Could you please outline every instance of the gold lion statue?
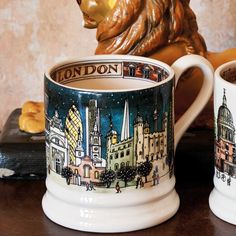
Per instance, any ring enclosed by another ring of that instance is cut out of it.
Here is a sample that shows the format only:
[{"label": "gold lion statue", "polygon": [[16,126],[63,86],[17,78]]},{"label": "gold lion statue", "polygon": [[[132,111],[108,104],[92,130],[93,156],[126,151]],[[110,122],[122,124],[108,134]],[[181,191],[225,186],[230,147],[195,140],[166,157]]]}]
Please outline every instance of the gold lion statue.
[{"label": "gold lion statue", "polygon": [[[198,54],[207,58],[215,68],[224,63],[231,60],[236,59],[236,49],[230,49],[223,52],[217,53],[208,52],[204,39],[198,32],[198,27],[195,14],[191,9],[189,5],[190,0],[95,0],[77,0],[83,14],[84,26],[88,28],[97,28],[97,38],[98,44],[95,54],[128,54],[148,57],[160,60],[170,65],[177,59],[182,56],[188,54]],[[178,87],[176,93],[176,106],[177,118],[191,104],[198,92],[202,84],[202,77],[199,69],[195,69],[188,72],[184,77]],[[204,115],[198,119],[196,126],[203,125],[213,127],[212,104],[209,103]]]}]

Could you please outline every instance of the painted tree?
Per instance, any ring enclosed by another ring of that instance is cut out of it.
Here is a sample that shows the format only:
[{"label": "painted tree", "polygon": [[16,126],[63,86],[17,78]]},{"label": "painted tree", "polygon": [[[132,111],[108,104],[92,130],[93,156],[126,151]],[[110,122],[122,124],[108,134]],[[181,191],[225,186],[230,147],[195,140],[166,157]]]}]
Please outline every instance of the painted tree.
[{"label": "painted tree", "polygon": [[70,183],[70,179],[73,175],[73,172],[71,168],[69,167],[64,167],[63,169],[62,167],[61,176],[64,178],[66,178],[66,181],[69,186]]},{"label": "painted tree", "polygon": [[107,188],[110,188],[112,182],[116,179],[116,175],[115,171],[111,170],[106,170],[102,172],[101,171],[100,178],[101,182],[105,184],[106,184]]},{"label": "painted tree", "polygon": [[117,178],[123,181],[124,181],[125,185],[125,187],[127,187],[127,183],[135,179],[136,173],[136,168],[131,166],[124,166],[120,168],[117,172]]},{"label": "painted tree", "polygon": [[138,165],[137,169],[137,173],[141,176],[145,177],[145,183],[147,183],[147,177],[150,173],[153,167],[152,163],[150,161],[146,160],[147,161],[143,162],[142,163]]}]

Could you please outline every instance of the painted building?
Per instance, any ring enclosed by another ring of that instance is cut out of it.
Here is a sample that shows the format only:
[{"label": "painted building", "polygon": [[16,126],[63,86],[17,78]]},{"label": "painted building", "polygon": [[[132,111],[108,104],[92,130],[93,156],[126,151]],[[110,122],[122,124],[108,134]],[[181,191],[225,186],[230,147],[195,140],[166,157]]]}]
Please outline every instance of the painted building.
[{"label": "painted building", "polygon": [[217,125],[217,130],[215,146],[215,163],[216,167],[219,171],[228,173],[231,176],[235,176],[236,178],[236,155],[235,134],[235,128],[232,115],[228,107],[227,106],[227,101],[226,97],[225,90],[224,91],[223,100],[221,105],[218,110]]},{"label": "painted building", "polygon": [[122,121],[121,139],[119,143],[118,140],[117,132],[113,130],[112,123],[112,119],[110,122],[110,129],[108,133],[107,134],[107,168],[116,171],[122,167],[125,166],[133,166],[135,165],[134,160],[134,154],[133,137],[130,137],[130,133],[129,128],[130,124],[129,117],[129,105],[127,99],[125,102],[124,108],[123,123]]},{"label": "painted building", "polygon": [[102,158],[101,143],[101,134],[100,125],[101,127],[100,120],[100,111],[97,105],[97,100],[93,99],[89,101],[89,105],[86,109],[86,127],[87,133],[86,131],[87,139],[87,145],[86,149],[87,151],[87,155],[91,157],[91,161],[92,160],[94,165],[98,167],[106,167],[106,163],[104,159]]},{"label": "painted building", "polygon": [[69,165],[73,172],[73,175],[71,179],[72,184],[75,184],[81,186],[91,182],[97,184],[101,183],[100,178],[100,174],[106,169],[103,167],[97,167],[94,165],[93,161],[90,156],[86,156],[81,160],[81,164],[78,166]]},{"label": "painted building", "polygon": [[82,144],[83,142],[83,127],[81,119],[79,110],[73,105],[72,106],[68,112],[66,119],[65,126],[65,134],[68,141],[69,151],[69,164],[78,166],[81,162],[81,159],[85,156]]},{"label": "painted building", "polygon": [[134,125],[134,145],[136,150],[135,155],[135,159],[137,164],[147,161],[151,161],[155,160],[160,159],[167,156],[167,113],[164,113],[164,115],[162,125],[162,129],[161,131],[157,131],[157,123],[158,121],[156,111],[155,109],[153,116],[154,118],[154,131],[155,132],[151,133],[150,128],[150,126],[147,120],[145,122],[143,119],[138,113],[138,115],[135,120]]},{"label": "painted building", "polygon": [[49,126],[48,129],[50,130],[46,131],[46,132],[48,136],[48,149],[47,147],[49,154],[49,165],[51,169],[55,172],[61,175],[61,171],[64,166],[67,166],[68,154],[68,145],[66,136],[64,132],[63,131],[63,127],[61,119],[60,119],[57,111],[55,111],[55,114],[49,122]]},{"label": "painted building", "polygon": [[[122,127],[121,138],[120,142],[118,139],[117,132],[113,128],[111,120],[110,129],[107,135],[107,168],[116,171],[123,166],[136,166],[146,161],[150,161],[154,162],[156,160],[163,159],[163,163],[165,163],[165,159],[167,156],[167,113],[164,113],[163,122],[161,131],[157,131],[157,124],[158,120],[157,111],[155,110],[153,115],[154,119],[154,130],[151,134],[150,125],[147,120],[145,122],[139,112],[134,121],[134,130],[133,137],[130,137],[129,130],[130,123],[129,118],[129,106],[128,101],[125,101],[123,121]],[[159,164],[154,163],[156,167]]]}]

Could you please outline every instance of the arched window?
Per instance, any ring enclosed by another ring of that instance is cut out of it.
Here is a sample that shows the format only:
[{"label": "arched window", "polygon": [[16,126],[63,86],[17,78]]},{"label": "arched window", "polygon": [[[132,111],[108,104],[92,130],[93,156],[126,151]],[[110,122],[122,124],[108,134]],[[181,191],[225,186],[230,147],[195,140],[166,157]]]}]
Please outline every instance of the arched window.
[{"label": "arched window", "polygon": [[99,179],[99,172],[97,171],[94,172],[94,177],[95,179]]},{"label": "arched window", "polygon": [[114,170],[117,171],[119,168],[119,164],[117,162],[114,166]]},{"label": "arched window", "polygon": [[123,161],[121,164],[121,168],[124,167],[125,167],[125,163]]},{"label": "arched window", "polygon": [[126,156],[129,156],[130,155],[130,151],[129,148],[126,152]]},{"label": "arched window", "polygon": [[94,137],[94,144],[98,144],[98,138],[96,137]]},{"label": "arched window", "polygon": [[90,170],[92,169],[89,165],[85,165],[83,166],[84,172],[84,178],[90,178]]},{"label": "arched window", "polygon": [[125,157],[124,156],[124,152],[122,151],[120,155],[121,158]]}]

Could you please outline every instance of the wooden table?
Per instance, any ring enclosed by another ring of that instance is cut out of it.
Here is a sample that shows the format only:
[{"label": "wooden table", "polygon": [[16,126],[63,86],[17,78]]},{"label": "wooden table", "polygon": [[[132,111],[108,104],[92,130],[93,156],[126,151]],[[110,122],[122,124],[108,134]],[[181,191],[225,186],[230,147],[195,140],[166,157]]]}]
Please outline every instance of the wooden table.
[{"label": "wooden table", "polygon": [[[155,227],[139,231],[126,233],[122,235],[142,236],[146,235],[151,236],[204,236],[236,236],[236,227],[217,218],[210,210],[208,204],[208,196],[213,187],[212,181],[213,171],[213,133],[208,131],[200,132],[195,130],[187,133],[181,141],[176,153],[175,163],[177,184],[176,189],[180,196],[181,204],[179,210],[175,216],[166,222]],[[79,232],[62,227],[50,221],[44,214],[41,207],[41,200],[46,190],[44,180],[6,180],[2,179],[0,182],[0,236],[12,236],[16,235],[25,236],[64,235],[68,236],[73,235],[93,235],[95,234],[84,232]],[[117,235],[115,234],[106,234],[109,235]]]}]

